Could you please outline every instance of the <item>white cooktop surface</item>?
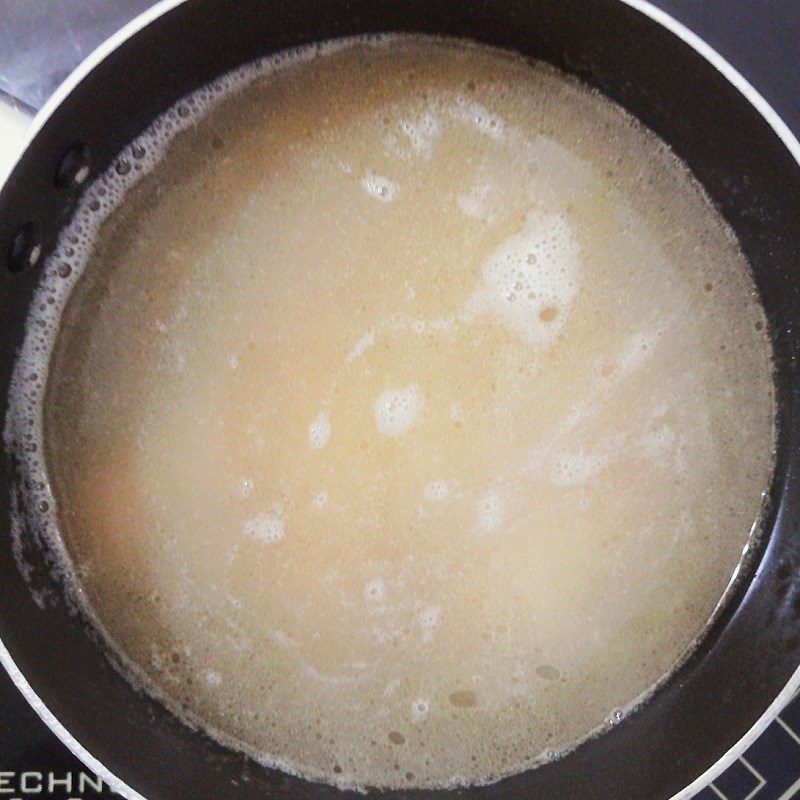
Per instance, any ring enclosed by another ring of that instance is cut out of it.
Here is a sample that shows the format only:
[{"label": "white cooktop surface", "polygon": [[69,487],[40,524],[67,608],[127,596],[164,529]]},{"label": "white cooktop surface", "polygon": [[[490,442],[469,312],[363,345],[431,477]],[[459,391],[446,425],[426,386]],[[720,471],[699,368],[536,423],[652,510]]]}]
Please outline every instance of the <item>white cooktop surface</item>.
[{"label": "white cooktop surface", "polygon": [[7,172],[18,155],[26,128],[30,122],[30,116],[24,112],[4,102],[0,96],[0,186],[3,181]]}]

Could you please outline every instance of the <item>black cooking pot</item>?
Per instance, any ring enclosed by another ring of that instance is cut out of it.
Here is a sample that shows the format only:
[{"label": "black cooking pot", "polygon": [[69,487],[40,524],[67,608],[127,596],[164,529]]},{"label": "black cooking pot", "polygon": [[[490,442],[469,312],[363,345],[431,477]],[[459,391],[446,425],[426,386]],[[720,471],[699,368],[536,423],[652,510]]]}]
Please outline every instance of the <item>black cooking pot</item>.
[{"label": "black cooking pot", "polygon": [[[750,263],[768,317],[775,356],[778,405],[778,454],[763,529],[728,596],[696,650],[641,706],[622,721],[556,761],[485,787],[444,791],[385,791],[385,798],[525,798],[529,800],[654,800],[690,794],[685,788],[705,772],[708,779],[736,754],[736,743],[760,730],[800,682],[800,536],[800,418],[798,370],[800,299],[800,146],[763,100],[720,57],[673,20],[640,0],[318,0],[189,0],[177,6],[170,0],[134,23],[62,89],[34,122],[34,134],[0,194],[0,408],[5,418],[10,373],[42,265],[71,214],[85,181],[105,170],[124,145],[181,96],[240,64],[282,49],[317,40],[378,31],[416,31],[474,39],[547,61],[600,89],[653,129],[686,161],[738,235]],[[25,542],[31,584],[57,600],[37,604],[13,557],[10,530],[16,466],[6,454],[0,455],[0,659],[49,725],[81,757],[126,796],[168,800],[271,797],[298,800],[358,795],[296,778],[263,766],[188,727],[115,671],[93,629],[62,600],[63,590],[47,569],[49,555],[32,534]]]}]

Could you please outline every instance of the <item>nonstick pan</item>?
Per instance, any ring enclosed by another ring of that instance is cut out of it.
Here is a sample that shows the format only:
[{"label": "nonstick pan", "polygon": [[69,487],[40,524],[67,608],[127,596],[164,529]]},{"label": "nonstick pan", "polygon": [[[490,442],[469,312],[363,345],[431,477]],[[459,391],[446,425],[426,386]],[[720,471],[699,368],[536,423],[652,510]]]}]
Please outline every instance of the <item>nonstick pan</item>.
[{"label": "nonstick pan", "polygon": [[[373,792],[387,798],[506,800],[657,800],[686,797],[724,768],[763,729],[800,684],[800,375],[800,144],[758,93],[716,52],[673,19],[640,0],[188,0],[168,0],[138,18],[90,57],[35,118],[24,150],[0,191],[0,417],[5,418],[12,365],[22,340],[30,302],[47,257],[88,181],[108,168],[125,145],[182,96],[239,65],[291,46],[343,36],[388,31],[422,32],[468,38],[542,59],[596,87],[652,128],[688,164],[739,237],[766,311],[774,350],[778,416],[777,460],[761,533],[702,640],[687,660],[634,712],[559,759],[487,786],[465,789]],[[123,796],[164,800],[239,798],[343,799],[361,796],[271,770],[189,728],[113,668],[98,637],[63,598],[63,589],[48,568],[48,552],[32,535],[23,541],[32,571],[26,583],[12,554],[11,517],[19,479],[17,466],[5,451],[0,460],[0,660],[44,720],[71,749]]]}]

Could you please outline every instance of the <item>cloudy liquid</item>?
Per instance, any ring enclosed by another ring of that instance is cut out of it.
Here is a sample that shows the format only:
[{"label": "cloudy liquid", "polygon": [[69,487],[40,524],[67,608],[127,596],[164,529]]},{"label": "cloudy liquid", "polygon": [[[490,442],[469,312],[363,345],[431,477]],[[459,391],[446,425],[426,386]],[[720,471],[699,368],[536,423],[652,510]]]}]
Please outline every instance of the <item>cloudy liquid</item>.
[{"label": "cloudy liquid", "polygon": [[559,73],[492,50],[421,38],[359,42],[256,67],[200,114],[190,101],[169,118],[185,129],[98,229],[81,279],[54,264],[49,275],[74,282],[55,343],[43,411],[45,452],[59,528],[89,606],[132,671],[172,705],[226,741],[302,776],[348,786],[435,786],[482,783],[527,768],[545,753],[571,745],[640,696],[679,660],[715,609],[747,541],[772,469],[774,404],[769,341],[747,264],[731,233],[687,171],[658,139],[609,101]]}]

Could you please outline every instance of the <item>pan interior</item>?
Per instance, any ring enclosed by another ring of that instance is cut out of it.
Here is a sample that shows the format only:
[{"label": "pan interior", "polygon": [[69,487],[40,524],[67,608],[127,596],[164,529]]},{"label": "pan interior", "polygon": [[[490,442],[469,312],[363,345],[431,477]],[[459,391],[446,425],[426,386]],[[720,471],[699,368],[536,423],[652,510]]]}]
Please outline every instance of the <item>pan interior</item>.
[{"label": "pan interior", "polygon": [[91,191],[51,261],[19,365],[8,439],[53,488],[37,489],[35,503],[60,536],[88,607],[129,670],[174,708],[221,738],[289,771],[347,786],[435,786],[482,783],[522,770],[617,716],[680,660],[712,614],[748,540],[772,466],[774,396],[765,321],[739,244],[688,171],[655,136],[609,101],[559,73],[491,49],[417,37],[393,37],[306,50],[247,68],[177,105]]}]

